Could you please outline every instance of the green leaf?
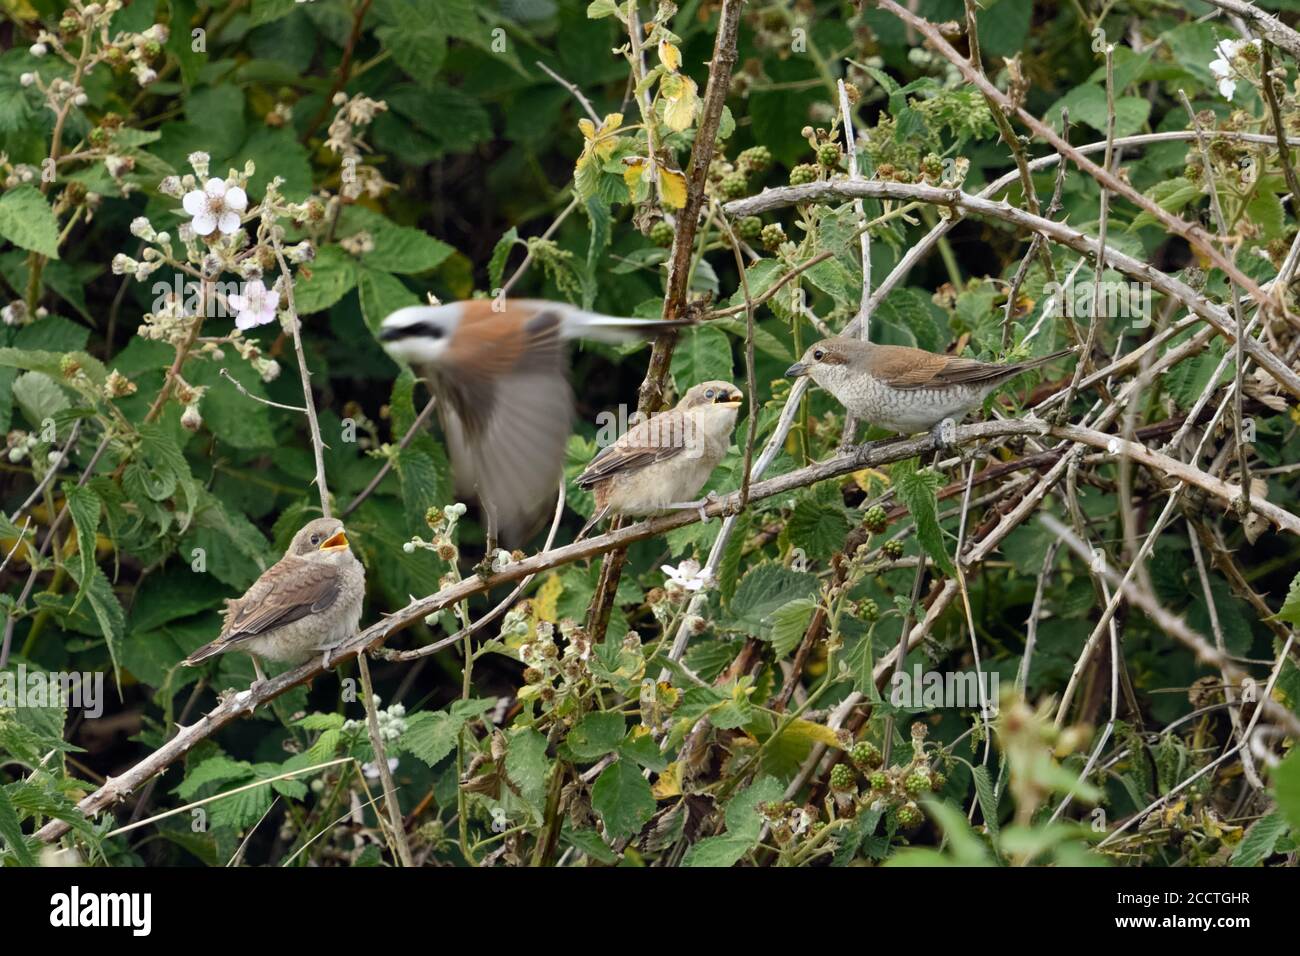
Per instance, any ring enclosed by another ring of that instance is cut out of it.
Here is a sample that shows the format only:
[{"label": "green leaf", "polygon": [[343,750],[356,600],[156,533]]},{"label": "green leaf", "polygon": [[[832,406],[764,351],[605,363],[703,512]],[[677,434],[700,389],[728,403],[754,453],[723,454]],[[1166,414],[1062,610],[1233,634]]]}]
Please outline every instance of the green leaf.
[{"label": "green leaf", "polygon": [[[787,532],[791,544],[802,549],[808,558],[816,560],[826,559],[843,547],[845,538],[851,528],[841,503],[827,501],[819,497],[805,497],[796,504],[787,523]],[[832,490],[838,499],[839,489],[831,482],[825,486]]]},{"label": "green leaf", "polygon": [[799,645],[806,631],[817,604],[812,598],[800,598],[786,604],[772,613],[769,619],[771,623],[770,638],[776,659],[781,660]]},{"label": "green leaf", "polygon": [[[36,861],[27,843],[21,828],[20,820],[6,792],[8,788],[0,787],[0,836],[20,866],[34,866]],[[10,786],[15,787],[24,785],[19,783]]]},{"label": "green leaf", "polygon": [[1276,616],[1277,619],[1300,627],[1300,573],[1297,573],[1290,584],[1287,595],[1281,608]]},{"label": "green leaf", "polygon": [[421,300],[415,293],[411,292],[401,280],[389,273],[362,266],[358,270],[358,291],[363,318],[368,328],[373,332],[377,332],[384,318],[398,309],[413,305],[419,305]]},{"label": "green leaf", "polygon": [[88,602],[107,646],[116,674],[120,669],[118,651],[125,632],[125,614],[108,579],[98,567],[92,563],[87,571],[76,565],[69,566],[69,572],[79,587],[78,602],[83,598]]},{"label": "green leaf", "polygon": [[[1189,204],[1200,198],[1203,194],[1202,187],[1183,177],[1162,180],[1151,187],[1144,195],[1156,203],[1161,209],[1171,213],[1178,213]],[[1144,226],[1157,224],[1158,220],[1151,212],[1143,211],[1137,215],[1129,226],[1127,231],[1132,231]]]},{"label": "green leaf", "polygon": [[[101,501],[97,494],[88,487],[78,487],[72,483],[65,483],[64,487],[66,503],[74,523],[78,548],[77,560],[78,572],[76,576],[80,580],[87,580],[95,564],[96,556],[96,538],[101,508]],[[73,606],[73,611],[79,606],[84,594],[79,592]]]},{"label": "green leaf", "polygon": [[242,394],[233,383],[220,374],[222,367],[212,362],[190,362],[186,367],[185,376],[192,385],[206,387],[200,407],[204,423],[214,436],[232,448],[253,450],[276,447],[277,443],[271,423],[271,408],[255,399],[268,399],[262,380],[250,366],[242,362],[233,362],[224,370],[242,384],[252,397]]},{"label": "green leaf", "polygon": [[1300,827],[1300,749],[1293,749],[1290,754],[1275,767],[1271,775],[1274,788],[1274,793],[1279,809],[1293,827]]},{"label": "green leaf", "polygon": [[13,382],[12,389],[14,399],[33,428],[41,429],[45,420],[54,418],[69,407],[70,403],[67,396],[51,377],[41,372],[25,372]]},{"label": "green leaf", "polygon": [[937,494],[942,478],[932,469],[916,470],[916,458],[895,463],[891,469],[891,475],[900,500],[905,504],[915,523],[920,543],[938,567],[950,576],[955,576],[955,568],[945,548],[942,532],[937,519]]},{"label": "green leaf", "polygon": [[999,831],[998,804],[993,785],[988,769],[982,765],[976,765],[973,770],[973,775],[982,814],[986,825],[994,840],[997,840]]},{"label": "green leaf", "polygon": [[409,446],[397,453],[394,466],[399,478],[407,528],[414,533],[423,529],[425,515],[429,508],[440,503],[440,494],[446,485],[432,457],[423,451]]},{"label": "green leaf", "polygon": [[[1108,109],[1106,91],[1100,86],[1086,83],[1072,90],[1049,108],[1045,115],[1046,122],[1058,125],[1062,107],[1068,108],[1071,122],[1083,122],[1104,134],[1106,130]],[[1115,96],[1115,136],[1129,136],[1141,130],[1150,114],[1151,104],[1146,98],[1134,96]]]},{"label": "green leaf", "polygon": [[624,738],[626,730],[623,716],[619,712],[607,711],[589,713],[579,720],[570,731],[565,740],[565,744],[575,759],[581,762],[593,761],[618,748]]},{"label": "green leaf", "polygon": [[740,581],[730,605],[731,617],[728,628],[759,636],[771,627],[770,615],[793,600],[814,597],[818,589],[818,579],[812,574],[796,572],[770,560],[751,567]]},{"label": "green leaf", "polygon": [[682,860],[682,867],[731,867],[756,846],[762,830],[763,819],[757,809],[758,805],[781,800],[784,787],[774,777],[766,776],[759,779],[752,785],[731,798],[725,810],[726,831],[721,835],[700,840],[689,849]]},{"label": "green leaf", "polygon": [[1290,828],[1288,821],[1281,813],[1274,811],[1254,822],[1250,827],[1230,857],[1230,865],[1236,867],[1255,867],[1272,855],[1277,842]]},{"label": "green leaf", "polygon": [[502,287],[504,272],[510,251],[519,241],[517,228],[512,226],[498,241],[493,250],[488,266],[489,288],[494,291]]},{"label": "green leaf", "polygon": [[631,760],[619,759],[604,770],[597,779],[591,790],[592,807],[600,816],[604,824],[607,839],[616,840],[635,836],[655,813],[656,805],[649,782],[644,778],[638,766]]},{"label": "green leaf", "polygon": [[505,763],[506,774],[512,783],[518,788],[523,799],[539,812],[544,807],[547,776],[551,768],[551,763],[546,754],[547,745],[545,736],[530,728],[521,728],[510,734]]},{"label": "green leaf", "polygon": [[[319,250],[316,257],[309,266],[303,268],[294,283],[294,304],[299,316],[308,315],[328,308],[344,297],[357,283],[357,271],[354,261],[341,249],[335,246],[325,246]],[[304,278],[304,272],[310,272],[310,278]]]},{"label": "green leaf", "polygon": [[99,360],[82,351],[61,352],[35,349],[6,347],[0,349],[0,366],[15,368],[44,373],[56,381],[63,377],[62,369],[66,359],[74,360],[95,385],[102,385],[107,377],[107,370]]},{"label": "green leaf", "polygon": [[4,192],[0,197],[0,237],[7,239],[15,245],[41,254],[51,259],[59,259],[58,249],[59,227],[54,212],[40,191],[31,185],[20,185]]},{"label": "green leaf", "polygon": [[731,343],[725,332],[710,326],[698,326],[682,335],[673,353],[671,364],[671,373],[679,395],[694,385],[710,380],[732,381],[734,370]]},{"label": "green leaf", "polygon": [[401,748],[432,767],[453,752],[457,745],[459,733],[465,722],[464,718],[445,712],[415,714],[408,721],[407,728],[401,740]]},{"label": "green leaf", "polygon": [[373,249],[360,255],[360,263],[369,268],[391,273],[413,274],[427,272],[437,267],[454,251],[451,246],[432,237],[421,230],[396,224],[381,214],[362,206],[349,206],[341,219],[343,237],[363,231],[369,234],[373,242]]}]

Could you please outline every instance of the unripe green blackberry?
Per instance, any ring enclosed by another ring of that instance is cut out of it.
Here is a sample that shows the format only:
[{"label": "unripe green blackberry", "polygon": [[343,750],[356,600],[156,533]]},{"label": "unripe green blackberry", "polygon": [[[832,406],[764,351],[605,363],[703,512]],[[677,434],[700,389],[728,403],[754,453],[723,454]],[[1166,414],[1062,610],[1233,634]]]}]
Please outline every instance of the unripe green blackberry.
[{"label": "unripe green blackberry", "polygon": [[920,771],[916,771],[907,777],[904,784],[905,788],[910,795],[917,796],[923,793],[928,792],[932,789],[932,781],[927,773]]},{"label": "unripe green blackberry", "polygon": [[882,762],[882,757],[878,748],[869,741],[861,741],[852,748],[850,755],[853,764],[861,771],[866,772],[879,768]]},{"label": "unripe green blackberry", "polygon": [[888,788],[888,776],[884,770],[877,770],[870,775],[869,780],[870,785],[873,790],[883,792]]},{"label": "unripe green blackberry", "polygon": [[671,246],[674,240],[675,232],[674,227],[666,221],[660,220],[653,225],[648,234],[650,239],[656,246],[667,247]]},{"label": "unripe green blackberry", "polygon": [[785,233],[780,223],[772,223],[763,227],[760,234],[762,243],[765,249],[769,251],[776,251],[786,239]]},{"label": "unripe green blackberry", "polygon": [[910,829],[920,825],[924,818],[922,813],[918,806],[914,803],[910,801],[897,809],[896,816],[900,827],[906,829]]},{"label": "unripe green blackberry", "polygon": [[828,168],[834,168],[838,166],[840,162],[842,154],[841,148],[838,143],[825,143],[817,148],[817,158],[821,165]]},{"label": "unripe green blackberry", "polygon": [[737,158],[737,165],[741,170],[751,174],[761,174],[770,169],[772,162],[772,156],[770,151],[766,146],[758,145],[742,151]]},{"label": "unripe green blackberry", "polygon": [[818,179],[818,171],[816,166],[812,164],[801,164],[794,167],[790,172],[789,181],[790,185],[797,186],[808,184],[814,182]]},{"label": "unripe green blackberry", "polygon": [[845,764],[841,763],[834,766],[831,772],[830,781],[832,790],[843,792],[855,789],[855,775],[853,769]]},{"label": "unripe green blackberry", "polygon": [[748,184],[747,177],[742,173],[737,172],[726,175],[721,181],[720,188],[724,196],[729,199],[735,199],[744,196],[748,190]]},{"label": "unripe green blackberry", "polygon": [[932,783],[932,789],[937,792],[942,790],[946,784],[947,780],[946,776],[942,773],[937,771],[932,771],[931,775]]},{"label": "unripe green blackberry", "polygon": [[903,556],[904,548],[901,541],[894,539],[884,543],[882,550],[885,556],[892,560],[897,560]]},{"label": "unripe green blackberry", "polygon": [[921,163],[921,170],[926,179],[932,181],[937,182],[942,178],[943,170],[943,163],[940,157],[934,153],[930,153],[925,156]]},{"label": "unripe green blackberry", "polygon": [[858,611],[861,618],[869,623],[873,623],[879,619],[880,613],[878,604],[872,598],[867,598],[858,603]]},{"label": "unripe green blackberry", "polygon": [[737,224],[737,232],[740,237],[748,241],[752,241],[757,239],[761,236],[763,229],[763,224],[761,219],[755,216],[741,218]]},{"label": "unripe green blackberry", "polygon": [[887,513],[885,508],[881,505],[877,504],[868,509],[863,516],[863,525],[866,530],[874,534],[881,532],[887,527]]},{"label": "unripe green blackberry", "polygon": [[92,147],[101,148],[107,145],[109,136],[107,130],[101,127],[94,127],[89,134],[89,141]]}]

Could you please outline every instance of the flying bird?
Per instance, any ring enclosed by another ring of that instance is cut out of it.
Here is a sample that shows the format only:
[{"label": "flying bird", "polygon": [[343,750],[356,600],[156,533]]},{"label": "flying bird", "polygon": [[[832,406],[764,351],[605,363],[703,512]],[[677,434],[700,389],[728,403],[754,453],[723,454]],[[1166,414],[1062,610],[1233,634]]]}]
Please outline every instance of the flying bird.
[{"label": "flying bird", "polygon": [[703,501],[692,500],[727,453],[743,395],[732,383],[710,380],[691,387],[674,408],[658,414],[634,426],[614,442],[601,450],[575,481],[579,487],[592,490],[596,506],[592,516],[578,536],[611,514],[642,516],[683,508],[703,507]]},{"label": "flying bird", "polygon": [[343,525],[338,519],[322,518],[310,522],[296,533],[283,557],[255,581],[242,597],[227,602],[222,631],[216,639],[193,652],[183,663],[191,667],[232,649],[251,654],[258,683],[266,680],[258,658],[298,665],[319,651],[327,652],[357,632],[365,590],[364,569],[350,549]]},{"label": "flying bird", "polygon": [[409,363],[431,388],[449,448],[457,496],[478,498],[486,518],[489,549],[499,538],[510,547],[524,543],[541,525],[562,475],[565,451],[574,413],[574,399],[568,380],[567,340],[578,338],[617,343],[692,324],[691,320],[670,321],[621,318],[589,312],[571,305],[540,300],[494,299],[401,308],[384,319],[378,336],[391,357]]},{"label": "flying bird", "polygon": [[816,342],[786,372],[787,377],[806,376],[834,396],[855,417],[903,435],[932,430],[943,443],[940,427],[946,419],[959,420],[1003,384],[1027,370],[1040,367],[1070,353],[1071,349],[1013,364],[988,363],[909,347],[875,344],[839,335]]}]

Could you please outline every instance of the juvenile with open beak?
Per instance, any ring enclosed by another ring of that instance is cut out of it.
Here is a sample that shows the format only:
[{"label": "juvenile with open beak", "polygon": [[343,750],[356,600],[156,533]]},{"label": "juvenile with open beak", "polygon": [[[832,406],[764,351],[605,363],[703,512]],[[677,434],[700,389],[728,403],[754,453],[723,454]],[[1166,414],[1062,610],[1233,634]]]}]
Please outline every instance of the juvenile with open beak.
[{"label": "juvenile with open beak", "polygon": [[732,384],[720,381],[708,381],[690,388],[674,408],[641,422],[599,453],[576,480],[578,487],[593,490],[596,509],[579,536],[611,514],[643,516],[681,508],[702,508],[706,500],[692,501],[728,452],[731,436],[744,395]]},{"label": "juvenile with open beak", "polygon": [[437,397],[437,407],[452,459],[457,496],[477,496],[485,513],[490,547],[498,536],[509,546],[521,545],[539,528],[562,476],[565,448],[571,430],[574,402],[567,375],[566,341],[577,337],[617,343],[692,324],[689,320],[670,322],[613,317],[589,312],[570,305],[538,300],[494,300],[459,301],[438,306],[412,306],[395,311],[383,321],[379,337],[390,356],[411,364]]},{"label": "juvenile with open beak", "polygon": [[283,558],[265,571],[241,598],[227,601],[222,631],[216,639],[193,652],[183,663],[191,666],[232,649],[251,654],[258,683],[266,680],[258,658],[299,665],[317,652],[328,651],[358,632],[365,590],[364,569],[351,550],[341,521],[323,517],[310,522],[297,532]]},{"label": "juvenile with open beak", "polygon": [[1073,351],[1068,349],[1019,363],[999,364],[929,352],[916,348],[875,344],[839,335],[816,342],[808,348],[801,359],[786,370],[787,377],[807,376],[835,397],[855,417],[904,435],[932,430],[943,443],[942,425],[945,420],[956,421],[980,405],[987,396],[1018,374],[1049,363]]}]

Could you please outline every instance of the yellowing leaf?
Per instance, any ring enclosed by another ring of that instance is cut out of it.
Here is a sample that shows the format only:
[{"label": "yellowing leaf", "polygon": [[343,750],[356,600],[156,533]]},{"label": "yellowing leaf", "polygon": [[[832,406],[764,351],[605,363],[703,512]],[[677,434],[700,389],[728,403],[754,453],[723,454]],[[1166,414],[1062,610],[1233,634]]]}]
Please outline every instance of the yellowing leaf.
[{"label": "yellowing leaf", "polygon": [[664,204],[672,208],[681,208],[685,205],[687,196],[687,184],[684,174],[678,171],[665,169],[661,166],[659,170],[659,180],[662,199]]},{"label": "yellowing leaf", "polygon": [[664,119],[667,125],[676,132],[685,131],[693,123],[698,103],[697,87],[694,81],[688,77],[673,74],[664,78],[660,86],[660,95],[665,99]]},{"label": "yellowing leaf", "polygon": [[681,769],[679,763],[675,761],[667,766],[659,775],[656,781],[651,788],[652,793],[656,800],[662,800],[681,795]]},{"label": "yellowing leaf", "polygon": [[638,186],[644,178],[648,164],[643,158],[627,159],[623,175],[628,190],[635,197]]},{"label": "yellowing leaf", "polygon": [[682,60],[679,48],[675,45],[667,41],[660,41],[658,48],[659,57],[665,68],[672,72],[676,72],[680,67]]},{"label": "yellowing leaf", "polygon": [[579,119],[578,126],[586,141],[582,152],[575,165],[579,169],[589,162],[593,156],[601,160],[608,159],[618,147],[620,138],[614,134],[623,124],[623,113],[611,113],[604,118],[599,128],[590,120],[586,118]]},{"label": "yellowing leaf", "polygon": [[843,745],[835,731],[825,725],[799,718],[792,721],[785,731],[785,735],[822,744],[837,749],[843,749]]},{"label": "yellowing leaf", "polygon": [[548,621],[555,622],[558,618],[558,600],[563,590],[563,585],[558,574],[553,574],[545,579],[532,599],[528,638],[534,637],[537,623],[541,621]]}]

